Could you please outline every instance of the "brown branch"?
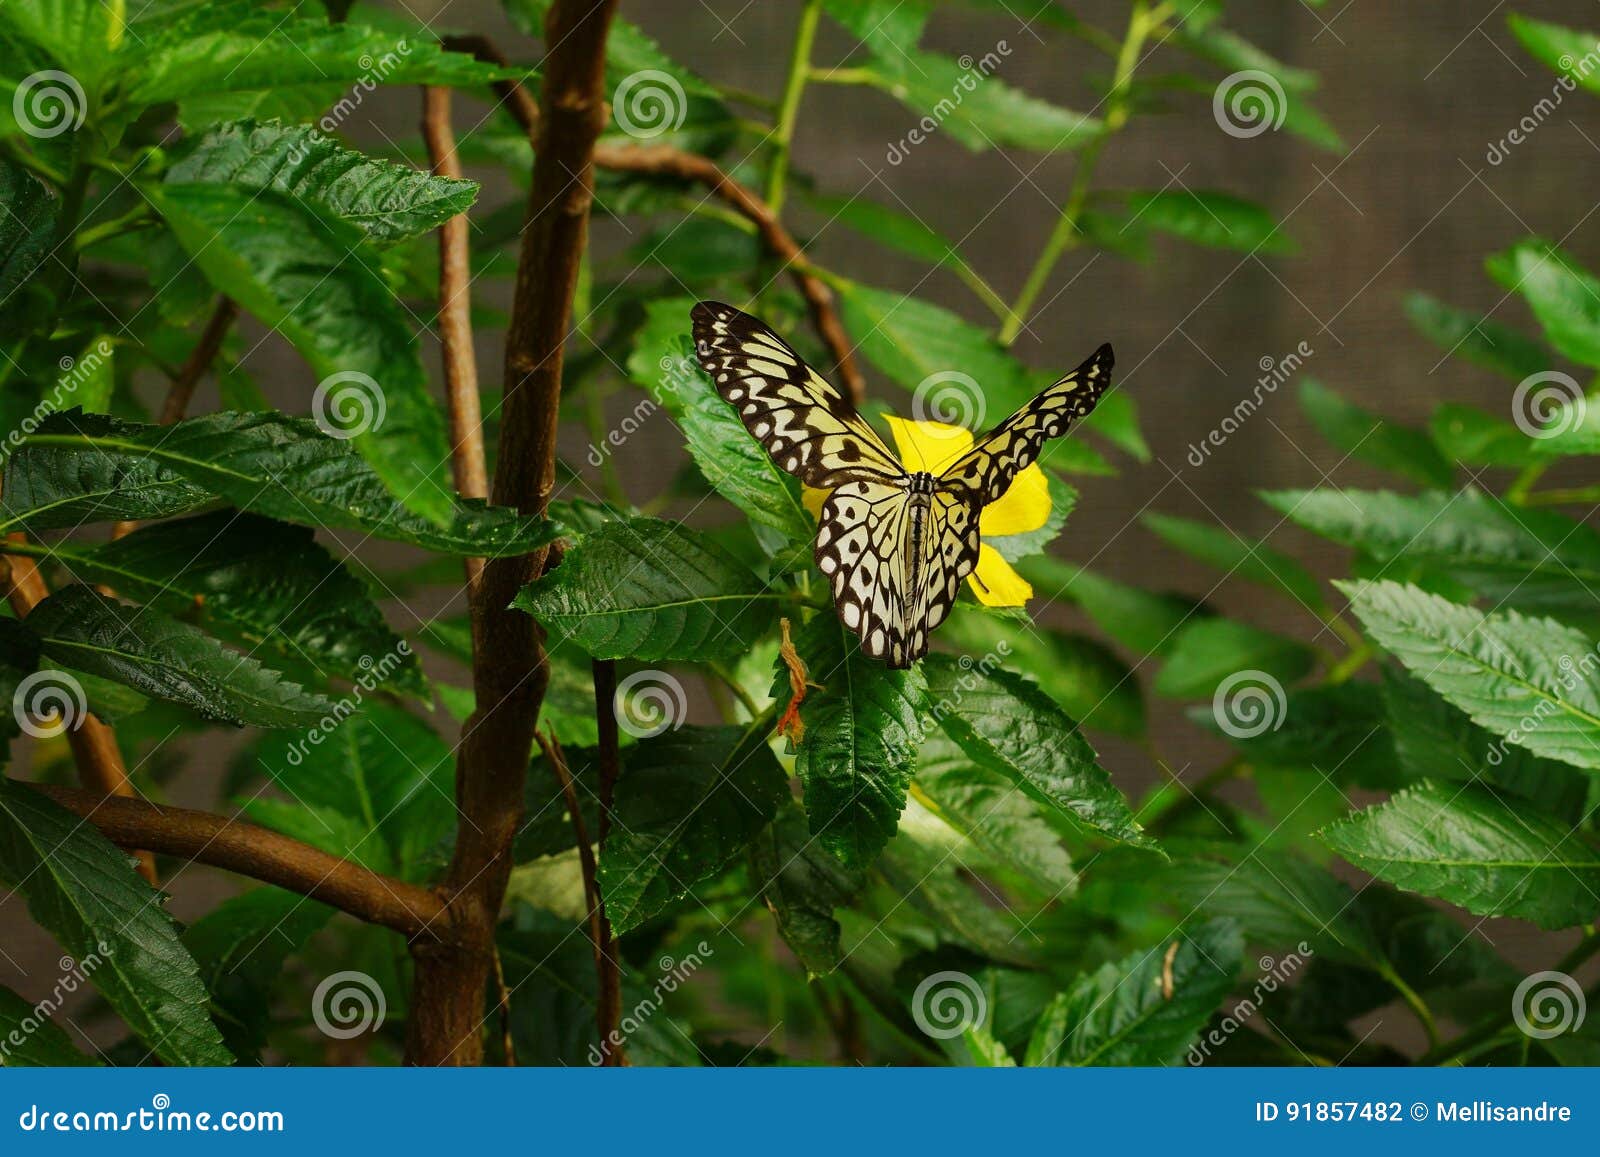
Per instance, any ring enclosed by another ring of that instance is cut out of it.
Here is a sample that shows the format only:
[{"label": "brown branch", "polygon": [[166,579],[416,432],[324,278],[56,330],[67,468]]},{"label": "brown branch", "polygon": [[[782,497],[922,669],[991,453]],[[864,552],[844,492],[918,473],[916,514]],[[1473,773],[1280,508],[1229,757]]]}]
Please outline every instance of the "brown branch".
[{"label": "brown branch", "polygon": [[[453,475],[456,491],[466,498],[487,498],[488,484],[477,367],[471,323],[469,221],[465,212],[445,221],[439,228],[440,273],[438,330],[442,350],[451,434]],[[434,174],[459,180],[463,176],[450,119],[451,94],[448,88],[427,85],[423,90],[423,133]],[[464,559],[469,596],[474,598],[480,585],[484,559]]]},{"label": "brown branch", "polygon": [[[815,329],[828,349],[844,385],[858,403],[865,397],[865,380],[853,354],[853,347],[839,317],[832,291],[815,273],[802,248],[768,204],[754,191],[739,183],[711,159],[665,145],[627,146],[604,143],[595,148],[594,165],[606,170],[672,178],[704,186],[717,198],[752,223],[765,247],[790,273],[805,301]],[[513,80],[495,84],[496,95],[536,145],[540,110],[526,91]],[[482,36],[448,37],[446,46],[504,66],[508,60],[493,42]]]},{"label": "brown branch", "polygon": [[[512,865],[509,851],[521,820],[523,784],[549,674],[541,634],[532,618],[509,607],[518,590],[541,572],[547,551],[491,561],[485,566],[473,615],[475,711],[465,724],[457,762],[457,803],[461,818],[444,888],[459,930],[452,944],[415,946],[415,986],[406,1057],[414,1065],[475,1064],[481,1062],[483,1013],[498,914]],[[606,120],[604,47],[617,0],[555,0],[546,14],[540,137],[535,155],[528,223],[523,235],[506,348],[502,423],[492,501],[533,515],[543,514],[554,486],[556,439],[564,348],[592,199],[594,145]]]},{"label": "brown branch", "polygon": [[[599,821],[598,846],[603,856],[611,828],[616,784],[620,774],[620,744],[615,700],[617,684],[615,662],[608,660],[595,660],[591,666],[596,710],[599,793]],[[619,949],[597,880],[596,886],[603,967],[599,977],[599,1013],[602,1023],[602,1041],[618,1039],[615,1051],[607,1053],[607,1064],[627,1065],[618,1036],[607,1036],[606,1027],[615,1032],[621,1020],[621,982]]]},{"label": "brown branch", "polygon": [[221,868],[319,900],[363,920],[391,928],[415,939],[445,939],[453,929],[443,900],[427,888],[376,874],[365,868],[258,825],[207,812],[163,806],[139,799],[105,798],[93,791],[56,786],[29,784],[33,788],[84,819],[118,846],[142,848]]},{"label": "brown branch", "polygon": [[[219,354],[227,334],[238,314],[238,307],[230,297],[222,296],[219,300],[190,354],[174,376],[167,391],[159,417],[160,425],[173,424],[184,418],[196,388]],[[119,521],[114,525],[111,535],[112,540],[121,539],[139,526],[137,521]]]},{"label": "brown branch", "polygon": [[[111,728],[92,714],[85,712],[80,720],[70,722],[66,734],[80,778],[89,787],[97,790],[101,797],[133,798],[136,794],[130,781],[123,758]],[[33,558],[8,556],[0,561],[1,576],[7,583],[6,596],[17,618],[22,619],[50,594]],[[154,857],[141,844],[135,851],[140,874],[153,885],[157,879]],[[16,542],[25,541],[25,534],[16,533],[7,537]]]}]

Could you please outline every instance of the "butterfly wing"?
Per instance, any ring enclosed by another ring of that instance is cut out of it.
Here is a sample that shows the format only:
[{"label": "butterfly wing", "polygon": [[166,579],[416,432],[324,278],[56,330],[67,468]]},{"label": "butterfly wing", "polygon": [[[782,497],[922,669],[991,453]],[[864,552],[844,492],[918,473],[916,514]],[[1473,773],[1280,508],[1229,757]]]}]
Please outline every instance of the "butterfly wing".
[{"label": "butterfly wing", "polygon": [[826,500],[820,514],[815,556],[819,569],[829,579],[835,606],[843,624],[860,636],[863,653],[902,669],[927,653],[930,632],[945,619],[965,577],[975,566],[979,548],[977,505],[949,493],[913,494],[900,484],[860,481],[839,486]]},{"label": "butterfly wing", "polygon": [[780,467],[814,488],[832,489],[851,481],[902,478],[904,469],[846,396],[811,369],[783,339],[754,317],[719,302],[699,302],[691,313],[696,356],[723,398],[733,405],[745,427],[757,438]]},{"label": "butterfly wing", "polygon": [[981,438],[974,447],[945,470],[939,481],[940,487],[985,505],[996,501],[1009,488],[1016,475],[1037,459],[1045,441],[1065,433],[1076,420],[1089,414],[1110,384],[1114,358],[1110,344],[1104,344],[1076,369],[1040,393],[1034,399]]}]

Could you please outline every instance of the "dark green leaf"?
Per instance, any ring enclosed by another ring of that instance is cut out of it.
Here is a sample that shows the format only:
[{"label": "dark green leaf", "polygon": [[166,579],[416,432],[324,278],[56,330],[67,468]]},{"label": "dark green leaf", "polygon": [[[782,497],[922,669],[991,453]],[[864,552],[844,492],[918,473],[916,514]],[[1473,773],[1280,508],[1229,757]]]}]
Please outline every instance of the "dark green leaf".
[{"label": "dark green leaf", "polygon": [[1473,407],[1452,403],[1443,403],[1435,410],[1429,422],[1429,433],[1445,457],[1468,466],[1504,466],[1522,468],[1545,460],[1546,445],[1533,440],[1510,422]]},{"label": "dark green leaf", "polygon": [[[38,1005],[31,1004],[8,988],[0,987],[0,1067],[64,1067],[91,1066],[100,1063],[82,1052],[74,1045],[65,1030],[51,1019],[57,995],[54,991]],[[75,977],[71,982],[74,990],[78,985]]]},{"label": "dark green leaf", "polygon": [[1521,293],[1541,325],[1546,338],[1563,355],[1587,366],[1600,367],[1600,282],[1557,245],[1531,237],[1487,260],[1489,272],[1505,289]]},{"label": "dark green leaf", "polygon": [[1190,620],[1177,634],[1153,687],[1160,694],[1175,698],[1211,698],[1226,679],[1239,674],[1264,676],[1281,684],[1291,683],[1307,673],[1314,664],[1314,653],[1302,643],[1249,625],[1217,617]]},{"label": "dark green leaf", "polygon": [[1515,382],[1550,368],[1554,356],[1540,343],[1505,325],[1449,305],[1421,292],[1412,292],[1405,299],[1406,312],[1415,328],[1449,353],[1498,372]]},{"label": "dark green leaf", "polygon": [[810,977],[829,974],[841,960],[840,927],[833,915],[834,909],[847,903],[862,886],[863,874],[846,866],[810,836],[804,811],[797,805],[781,806],[773,823],[753,844],[750,857],[753,881],[773,914],[779,931]]},{"label": "dark green leaf", "polygon": [[1164,232],[1202,246],[1256,253],[1281,254],[1294,252],[1296,246],[1267,209],[1257,204],[1223,192],[1181,188],[1176,190],[1138,191],[1127,194],[1126,209],[1130,225],[1141,230]]},{"label": "dark green leaf", "polygon": [[1346,454],[1414,480],[1426,486],[1448,487],[1453,479],[1453,467],[1440,454],[1428,436],[1420,431],[1384,420],[1342,399],[1339,395],[1309,378],[1301,383],[1300,403],[1320,433],[1337,449]]},{"label": "dark green leaf", "polygon": [[1283,591],[1307,608],[1320,608],[1324,602],[1317,580],[1305,567],[1293,558],[1263,543],[1252,543],[1227,529],[1200,522],[1157,513],[1148,513],[1141,519],[1147,527],[1171,545],[1226,573]]}]

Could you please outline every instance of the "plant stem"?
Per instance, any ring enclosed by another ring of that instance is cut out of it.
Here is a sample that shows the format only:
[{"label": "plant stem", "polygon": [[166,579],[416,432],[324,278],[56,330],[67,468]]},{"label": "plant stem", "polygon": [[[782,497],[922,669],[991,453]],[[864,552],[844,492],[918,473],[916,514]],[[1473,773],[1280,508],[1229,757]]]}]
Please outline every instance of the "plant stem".
[{"label": "plant stem", "polygon": [[[1528,494],[1523,497],[1522,505],[1533,506],[1574,505],[1600,503],[1600,487],[1591,486],[1574,488],[1557,488]],[[1512,498],[1508,491],[1507,502]]]},{"label": "plant stem", "polygon": [[785,88],[781,99],[773,140],[774,148],[768,180],[766,200],[773,214],[780,213],[784,196],[791,150],[801,100],[810,71],[810,59],[822,10],[821,0],[805,0],[795,38]]},{"label": "plant stem", "polygon": [[1535,463],[1526,467],[1521,471],[1508,488],[1505,495],[1505,501],[1511,505],[1520,506],[1529,504],[1531,489],[1549,468],[1549,463]]},{"label": "plant stem", "polygon": [[1144,0],[1135,0],[1116,63],[1113,79],[1106,97],[1106,113],[1097,134],[1080,152],[1074,177],[1060,215],[998,334],[1001,343],[1008,346],[1015,341],[1060,257],[1076,245],[1079,237],[1079,222],[1091,190],[1092,180],[1100,154],[1107,140],[1124,126],[1128,120],[1127,94],[1144,42],[1157,23]]},{"label": "plant stem", "polygon": [[1378,970],[1380,975],[1398,992],[1402,999],[1414,1013],[1426,1034],[1430,1049],[1438,1047],[1439,1039],[1437,1025],[1430,1009],[1420,995],[1391,968],[1385,967]]},{"label": "plant stem", "polygon": [[1335,685],[1347,681],[1363,667],[1376,653],[1370,645],[1364,643],[1353,649],[1328,671],[1325,681],[1327,685]]}]

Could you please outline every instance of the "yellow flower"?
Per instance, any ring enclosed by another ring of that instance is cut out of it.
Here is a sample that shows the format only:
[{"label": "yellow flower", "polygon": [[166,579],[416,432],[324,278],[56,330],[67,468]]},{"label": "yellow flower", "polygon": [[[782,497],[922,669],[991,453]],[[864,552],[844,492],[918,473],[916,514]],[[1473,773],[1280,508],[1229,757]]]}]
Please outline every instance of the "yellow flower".
[{"label": "yellow flower", "polygon": [[[1031,532],[1045,525],[1052,511],[1047,477],[1036,463],[1023,470],[999,499],[983,508],[978,526],[982,538],[1001,537]],[[974,437],[968,429],[938,422],[910,420],[886,414],[901,459],[908,470],[938,474],[973,447]],[[1032,586],[991,546],[981,543],[977,565],[968,579],[977,598],[985,605],[1001,607],[1022,606],[1033,596]],[[806,488],[804,495],[805,506],[817,516],[828,492]]]}]

